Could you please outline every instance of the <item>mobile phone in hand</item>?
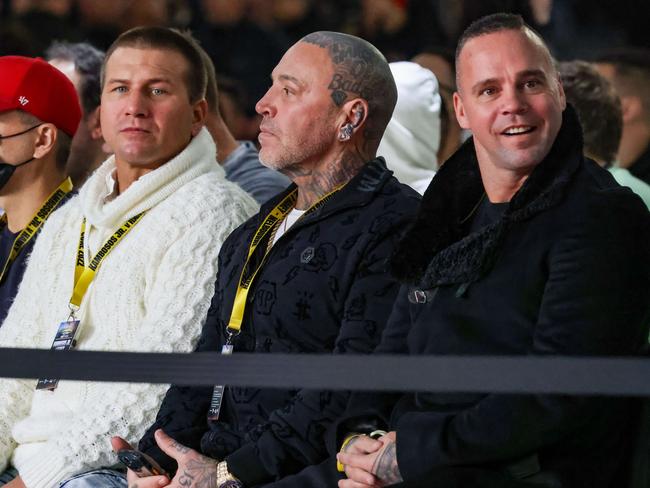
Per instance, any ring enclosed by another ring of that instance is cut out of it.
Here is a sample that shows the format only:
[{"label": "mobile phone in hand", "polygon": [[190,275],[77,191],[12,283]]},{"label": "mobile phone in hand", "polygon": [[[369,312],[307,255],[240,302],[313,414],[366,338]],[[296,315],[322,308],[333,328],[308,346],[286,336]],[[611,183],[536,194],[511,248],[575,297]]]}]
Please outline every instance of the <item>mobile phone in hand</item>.
[{"label": "mobile phone in hand", "polygon": [[162,475],[169,476],[152,457],[134,449],[122,449],[116,452],[119,460],[119,461],[134,472],[139,477]]}]

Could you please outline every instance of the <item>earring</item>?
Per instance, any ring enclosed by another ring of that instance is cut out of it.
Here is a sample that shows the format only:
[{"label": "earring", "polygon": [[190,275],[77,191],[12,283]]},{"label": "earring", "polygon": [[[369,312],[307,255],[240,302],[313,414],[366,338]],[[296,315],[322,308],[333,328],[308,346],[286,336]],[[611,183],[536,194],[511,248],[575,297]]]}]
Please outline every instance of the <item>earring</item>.
[{"label": "earring", "polygon": [[338,139],[340,141],[346,141],[350,140],[351,137],[353,132],[353,126],[350,122],[341,128],[340,133]]},{"label": "earring", "polygon": [[364,115],[364,108],[361,106],[359,106],[355,108],[355,126],[357,126],[361,123],[360,122]]}]

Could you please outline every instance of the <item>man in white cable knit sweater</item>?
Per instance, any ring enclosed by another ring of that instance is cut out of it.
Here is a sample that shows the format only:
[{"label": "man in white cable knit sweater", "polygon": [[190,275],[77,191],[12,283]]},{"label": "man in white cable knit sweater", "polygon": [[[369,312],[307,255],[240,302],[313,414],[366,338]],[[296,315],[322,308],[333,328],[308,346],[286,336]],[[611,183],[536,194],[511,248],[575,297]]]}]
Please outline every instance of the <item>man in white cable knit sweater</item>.
[{"label": "man in white cable knit sweater", "polygon": [[[104,137],[115,152],[90,178],[77,196],[47,221],[33,252],[21,286],[0,332],[0,346],[50,348],[59,323],[69,318],[82,223],[85,219],[84,253],[86,266],[124,222],[143,212],[142,216],[105,256],[75,315],[80,321],[76,348],[86,350],[189,352],[194,348],[213,295],[218,253],[222,242],[234,228],[258,210],[254,201],[237,186],[225,180],[223,169],[214,164],[215,145],[203,124],[206,116],[205,77],[200,55],[185,38],[171,29],[136,28],[121,35],[107,53],[102,79],[101,122]],[[12,465],[19,474],[5,487],[51,487],[79,472],[116,463],[108,441],[112,434],[136,441],[153,421],[167,386],[155,385],[60,381],[55,390],[35,390],[36,381],[0,380],[0,471]]]}]

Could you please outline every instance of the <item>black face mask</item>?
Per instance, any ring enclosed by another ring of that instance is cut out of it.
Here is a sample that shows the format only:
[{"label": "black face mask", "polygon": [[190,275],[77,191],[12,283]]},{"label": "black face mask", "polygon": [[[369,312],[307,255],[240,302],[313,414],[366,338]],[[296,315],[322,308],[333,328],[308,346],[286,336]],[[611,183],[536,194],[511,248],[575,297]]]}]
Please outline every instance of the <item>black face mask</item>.
[{"label": "black face mask", "polygon": [[[34,160],[36,158],[31,156],[31,158],[23,162],[16,165],[13,165],[0,161],[0,190],[4,187],[11,177],[16,169],[17,168],[26,164]],[[23,131],[5,136],[0,136],[0,140],[15,137],[26,133],[41,125],[43,125],[40,123]]]},{"label": "black face mask", "polygon": [[32,161],[36,158],[33,157],[21,163],[16,165],[11,165],[0,161],[0,190],[4,187],[14,173],[15,169]]}]

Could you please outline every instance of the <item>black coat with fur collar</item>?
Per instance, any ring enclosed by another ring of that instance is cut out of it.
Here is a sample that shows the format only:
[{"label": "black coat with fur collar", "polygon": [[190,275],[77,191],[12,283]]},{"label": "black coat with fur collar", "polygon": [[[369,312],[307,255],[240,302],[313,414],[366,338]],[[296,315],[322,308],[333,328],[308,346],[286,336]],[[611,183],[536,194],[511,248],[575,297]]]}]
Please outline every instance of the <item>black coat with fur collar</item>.
[{"label": "black coat with fur collar", "polygon": [[[618,185],[608,172],[582,157],[582,135],[572,108],[565,110],[563,125],[551,151],[509,203],[501,219],[470,234],[462,224],[484,193],[472,141],[467,142],[441,169],[425,194],[415,223],[400,244],[392,262],[392,270],[404,284],[377,352],[446,355],[509,355],[532,354],[582,355],[627,355],[636,353],[647,338],[650,296],[649,213],[631,191]],[[635,419],[628,400],[547,396],[417,393],[387,399],[382,412],[379,396],[358,395],[350,405],[351,416],[339,426],[338,432],[360,428],[359,418],[384,418],[374,426],[397,431],[397,462],[405,481],[426,478],[431,469],[462,465],[500,470],[530,455],[542,470],[555,472],[565,487],[599,487],[620,486],[614,481],[625,460]]]}]

